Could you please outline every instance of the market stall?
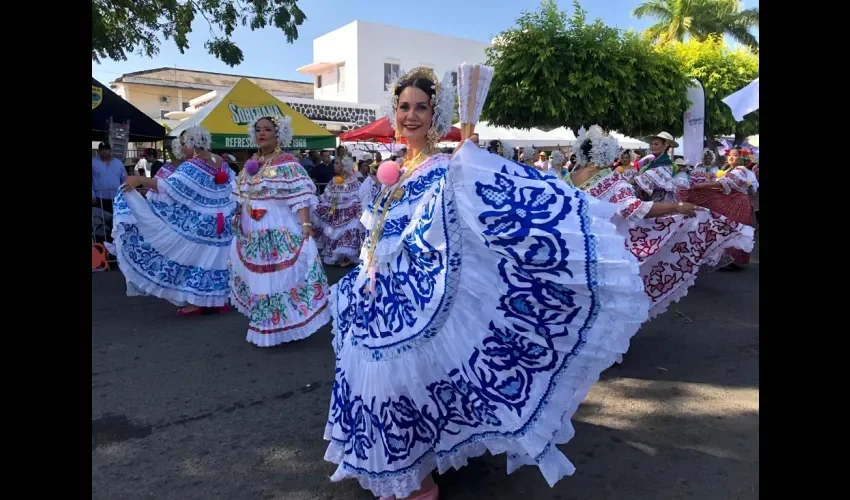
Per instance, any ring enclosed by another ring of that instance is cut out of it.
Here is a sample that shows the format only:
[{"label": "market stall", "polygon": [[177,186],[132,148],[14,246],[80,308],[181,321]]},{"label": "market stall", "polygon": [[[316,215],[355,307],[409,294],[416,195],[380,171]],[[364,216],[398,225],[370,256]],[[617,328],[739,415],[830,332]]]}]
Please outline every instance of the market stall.
[{"label": "market stall", "polygon": [[92,126],[91,141],[99,142],[108,140],[110,117],[113,123],[123,123],[130,122],[129,135],[129,142],[157,142],[162,140],[166,135],[164,127],[146,115],[140,110],[116,94],[94,78],[92,78]]}]

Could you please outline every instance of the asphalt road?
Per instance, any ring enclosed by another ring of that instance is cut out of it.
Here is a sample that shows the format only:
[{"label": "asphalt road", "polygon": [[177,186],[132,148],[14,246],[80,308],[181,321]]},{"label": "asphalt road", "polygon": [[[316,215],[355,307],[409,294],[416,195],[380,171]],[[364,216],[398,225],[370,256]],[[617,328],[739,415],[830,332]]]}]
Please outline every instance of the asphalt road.
[{"label": "asphalt road", "polygon": [[[92,499],[245,499],[338,500],[374,498],[353,482],[330,483],[334,466],[324,461],[323,429],[328,409],[333,368],[329,326],[303,341],[271,349],[259,349],[245,342],[247,320],[236,312],[223,316],[177,317],[173,306],[158,299],[125,297],[123,278],[119,272],[92,274]],[[759,495],[759,267],[757,263],[742,272],[702,275],[686,298],[640,330],[622,365],[607,371],[574,417],[577,434],[563,449],[577,467],[577,472],[550,489],[537,470],[526,467],[507,477],[504,457],[485,457],[438,478],[443,500],[518,499],[656,500],[677,499],[757,499]],[[332,282],[342,276],[340,269],[328,269]]]}]

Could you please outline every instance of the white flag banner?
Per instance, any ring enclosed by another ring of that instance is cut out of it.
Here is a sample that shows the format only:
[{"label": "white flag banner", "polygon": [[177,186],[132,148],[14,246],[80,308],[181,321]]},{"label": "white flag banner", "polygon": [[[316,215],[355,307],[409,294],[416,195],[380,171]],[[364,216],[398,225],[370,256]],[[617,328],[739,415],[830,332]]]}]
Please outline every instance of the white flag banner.
[{"label": "white flag banner", "polygon": [[695,165],[701,162],[704,140],[705,114],[705,103],[704,90],[700,82],[694,79],[692,82],[692,86],[688,88],[687,97],[691,104],[690,108],[684,113],[684,131],[682,144],[683,150],[683,155],[688,165]]},{"label": "white flag banner", "polygon": [[723,99],[722,102],[729,106],[732,112],[733,117],[738,122],[742,121],[746,115],[759,109],[759,78],[756,78],[755,80],[740,90]]}]

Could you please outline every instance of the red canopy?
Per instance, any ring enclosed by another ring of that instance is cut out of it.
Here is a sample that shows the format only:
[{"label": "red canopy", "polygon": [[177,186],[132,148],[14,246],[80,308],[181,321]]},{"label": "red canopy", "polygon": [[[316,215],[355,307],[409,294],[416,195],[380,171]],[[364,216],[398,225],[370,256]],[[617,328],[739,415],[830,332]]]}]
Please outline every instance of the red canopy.
[{"label": "red canopy", "polygon": [[[388,118],[385,116],[363,127],[346,132],[339,136],[339,140],[345,142],[354,142],[358,141],[371,142],[391,143],[395,141],[394,135],[394,131],[391,126]],[[446,136],[440,139],[443,142],[459,142],[461,138],[460,128],[452,127]],[[400,143],[406,143],[406,140],[402,138]]]}]

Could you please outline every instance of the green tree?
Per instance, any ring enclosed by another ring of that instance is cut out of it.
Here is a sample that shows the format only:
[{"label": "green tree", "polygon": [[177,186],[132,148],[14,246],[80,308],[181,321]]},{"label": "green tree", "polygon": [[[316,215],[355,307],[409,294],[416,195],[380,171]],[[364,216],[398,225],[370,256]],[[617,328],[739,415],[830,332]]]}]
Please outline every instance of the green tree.
[{"label": "green tree", "polygon": [[759,58],[745,49],[731,49],[725,45],[721,36],[712,34],[704,42],[692,38],[686,42],[669,44],[657,50],[665,52],[677,59],[688,76],[700,80],[705,90],[706,108],[706,135],[713,140],[715,136],[735,134],[739,140],[750,135],[757,134],[759,129],[759,111],[748,114],[742,122],[735,122],[730,109],[722,99],[743,88],[759,76]]},{"label": "green tree", "polygon": [[704,41],[708,36],[725,34],[758,53],[758,41],[750,30],[759,27],[759,8],[742,9],[740,0],[647,0],[633,10],[632,15],[640,19],[647,17],[654,18],[657,22],[646,30],[645,34],[648,38],[661,44],[684,41],[686,35]]},{"label": "green tree", "polygon": [[686,94],[688,81],[675,58],[670,53],[657,51],[651,42],[633,33],[605,26],[600,20],[587,24],[585,12],[576,1],[574,14],[570,19],[550,0],[544,0],[536,12],[523,12],[515,27],[502,33],[488,52],[488,64],[494,67],[495,73],[482,118],[498,125],[523,128],[538,127],[548,129],[565,126],[575,129],[596,124],[634,137],[665,130],[675,134],[682,131],[682,116],[688,105]]},{"label": "green tree", "polygon": [[302,25],[306,17],[297,4],[297,0],[92,0],[92,61],[99,62],[103,59],[126,60],[128,51],[152,57],[159,53],[160,37],[172,39],[182,54],[189,47],[188,34],[192,32],[191,25],[197,15],[201,16],[209,23],[210,39],[204,44],[208,52],[232,67],[241,63],[244,58],[242,50],[230,39],[237,25],[249,26],[251,30],[260,29],[270,25],[282,29],[289,44],[298,38],[298,26]]}]

